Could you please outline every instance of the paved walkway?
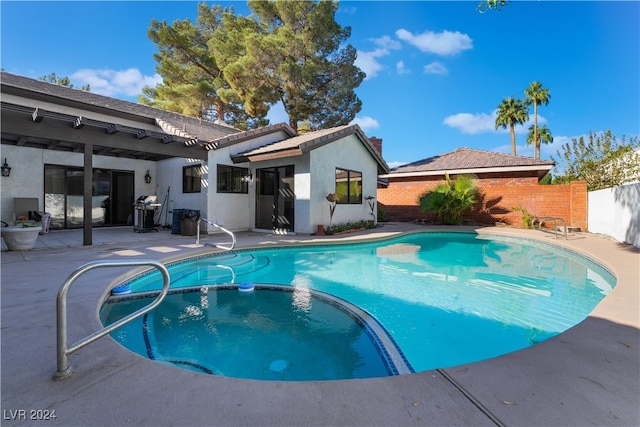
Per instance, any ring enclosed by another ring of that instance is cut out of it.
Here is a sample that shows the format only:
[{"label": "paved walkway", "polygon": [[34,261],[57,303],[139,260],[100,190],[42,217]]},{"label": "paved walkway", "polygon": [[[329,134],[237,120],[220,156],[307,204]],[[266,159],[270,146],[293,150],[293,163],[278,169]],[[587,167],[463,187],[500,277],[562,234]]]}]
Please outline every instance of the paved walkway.
[{"label": "paved walkway", "polygon": [[[55,300],[59,287],[74,269],[86,262],[103,259],[166,259],[212,248],[195,247],[195,238],[170,234],[169,230],[139,234],[130,228],[93,230],[94,246],[82,246],[82,231],[56,231],[40,237],[35,250],[23,252],[1,252],[2,425],[119,426],[357,426],[489,425],[574,426],[593,425],[640,426],[640,294],[640,253],[633,248],[599,236],[579,234],[566,241],[538,231],[491,227],[469,230],[527,236],[564,245],[590,255],[615,272],[619,283],[584,322],[554,338],[527,349],[482,362],[452,368],[386,378],[319,382],[266,382],[217,377],[170,367],[136,356],[106,336],[69,356],[75,373],[63,381],[51,380],[56,369]],[[115,267],[93,271],[80,278],[69,294],[70,323],[69,332],[71,342],[100,328],[96,306],[115,279],[127,270]],[[249,232],[238,234],[239,247],[313,241],[327,241],[330,237],[269,235]],[[401,224],[389,224],[372,231],[346,235],[343,239],[385,236],[412,229],[435,229],[430,227]],[[45,422],[34,419],[50,414],[54,410],[57,418]],[[207,241],[225,241],[224,236],[205,236]]]}]

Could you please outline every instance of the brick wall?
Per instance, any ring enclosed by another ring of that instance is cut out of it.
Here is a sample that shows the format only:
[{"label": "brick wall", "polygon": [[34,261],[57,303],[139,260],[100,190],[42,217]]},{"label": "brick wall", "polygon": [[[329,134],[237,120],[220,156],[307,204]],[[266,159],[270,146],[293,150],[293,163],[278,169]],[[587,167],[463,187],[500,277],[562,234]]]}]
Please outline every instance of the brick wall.
[{"label": "brick wall", "polygon": [[[587,225],[587,191],[586,182],[582,181],[564,185],[539,185],[536,172],[523,172],[516,174],[480,174],[474,182],[480,191],[479,201],[465,217],[476,222],[490,224],[501,222],[518,227],[523,227],[522,214],[511,208],[521,206],[534,216],[550,216],[564,218],[569,226],[576,226],[586,231]],[[418,200],[420,196],[444,181],[444,176],[430,177],[390,178],[388,188],[378,188],[377,194],[379,206],[388,212],[391,220],[404,221],[412,221],[416,219],[433,220],[434,216],[420,211]]]},{"label": "brick wall", "polygon": [[382,154],[382,144],[383,140],[374,136],[373,136],[369,138],[370,141],[379,153],[381,156]]}]

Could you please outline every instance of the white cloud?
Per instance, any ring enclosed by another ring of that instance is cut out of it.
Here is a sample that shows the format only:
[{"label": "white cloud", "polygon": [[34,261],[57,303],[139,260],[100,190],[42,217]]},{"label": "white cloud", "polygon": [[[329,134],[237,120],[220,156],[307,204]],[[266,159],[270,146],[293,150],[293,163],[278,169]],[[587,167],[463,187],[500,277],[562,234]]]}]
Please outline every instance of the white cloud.
[{"label": "white cloud", "polygon": [[340,6],[338,10],[338,12],[344,13],[348,15],[353,15],[357,13],[358,9],[354,6],[345,6],[344,2],[343,4],[340,4]]},{"label": "white cloud", "polygon": [[370,52],[359,51],[358,49],[356,59],[354,63],[366,74],[365,80],[376,76],[378,72],[384,68],[382,64],[379,63],[377,59],[389,54],[389,51],[385,49],[377,49]]},{"label": "white cloud", "polygon": [[389,50],[390,49],[401,49],[401,43],[397,41],[386,35],[379,38],[373,40],[375,44],[381,48]]},{"label": "white cloud", "polygon": [[140,94],[144,86],[149,86],[153,87],[162,82],[162,78],[157,73],[152,76],[145,76],[137,68],[129,68],[131,69],[117,71],[106,69],[81,69],[77,71],[70,76],[71,80],[78,86],[85,85],[90,85],[91,92],[107,96],[115,97],[122,95],[129,97],[134,97]]},{"label": "white cloud", "polygon": [[473,48],[473,41],[468,35],[457,32],[445,31],[438,33],[430,31],[415,35],[404,29],[400,29],[396,31],[396,36],[400,39],[416,47],[423,52],[433,53],[439,55],[445,56],[450,55],[454,55],[462,51]]},{"label": "white cloud", "polygon": [[[502,133],[510,133],[509,127],[495,129],[495,122],[497,113],[497,109],[490,114],[484,113],[460,113],[448,116],[443,121],[444,124],[452,128],[457,129],[466,134],[477,134],[489,132]],[[529,127],[535,122],[531,114],[529,120],[521,125],[516,125],[514,129],[517,135],[528,134]],[[542,116],[538,115],[538,126],[548,121]]]},{"label": "white cloud", "polygon": [[378,129],[380,126],[379,122],[375,119],[367,116],[362,116],[364,117],[358,117],[354,119],[351,123],[352,124],[358,124],[362,129],[366,134],[366,132],[374,129]]},{"label": "white cloud", "polygon": [[398,41],[394,40],[390,37],[385,35],[376,39],[372,40],[378,48],[369,52],[358,50],[355,65],[359,67],[366,75],[366,79],[368,79],[376,76],[384,67],[377,59],[381,58],[390,54],[390,50],[400,49],[401,45]]},{"label": "white cloud", "polygon": [[445,117],[443,123],[450,127],[457,129],[466,134],[476,134],[495,131],[495,112],[491,114],[481,113],[472,114],[470,113],[459,113]]},{"label": "white cloud", "polygon": [[410,74],[410,70],[406,69],[405,65],[403,61],[398,61],[396,64],[396,70],[398,74],[402,75],[406,74]]},{"label": "white cloud", "polygon": [[423,68],[424,73],[427,74],[433,74],[446,75],[448,72],[447,68],[442,64],[439,62],[435,61],[427,65]]}]

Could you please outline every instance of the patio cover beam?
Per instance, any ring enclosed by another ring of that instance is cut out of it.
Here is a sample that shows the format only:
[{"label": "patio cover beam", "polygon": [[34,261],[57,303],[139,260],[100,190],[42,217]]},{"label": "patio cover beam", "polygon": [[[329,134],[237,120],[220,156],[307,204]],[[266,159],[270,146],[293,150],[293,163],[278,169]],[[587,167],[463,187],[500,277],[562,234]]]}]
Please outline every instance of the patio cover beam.
[{"label": "patio cover beam", "polygon": [[202,160],[208,160],[207,152],[201,147],[188,147],[184,143],[174,144],[163,143],[161,139],[154,138],[163,135],[159,133],[148,138],[137,139],[136,134],[124,133],[119,135],[107,133],[106,128],[93,126],[87,124],[81,128],[74,128],[72,123],[56,119],[51,120],[47,117],[46,123],[34,123],[31,118],[16,112],[2,110],[2,132],[28,137],[71,142],[82,146],[90,142],[95,146],[99,146],[119,149],[136,152],[136,151],[171,157],[192,158]]}]

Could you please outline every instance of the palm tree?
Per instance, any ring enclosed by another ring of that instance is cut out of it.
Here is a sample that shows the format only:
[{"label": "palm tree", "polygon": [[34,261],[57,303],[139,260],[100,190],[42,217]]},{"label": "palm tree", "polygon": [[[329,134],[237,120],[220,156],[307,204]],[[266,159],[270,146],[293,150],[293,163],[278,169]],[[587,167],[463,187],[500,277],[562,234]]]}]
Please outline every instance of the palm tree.
[{"label": "palm tree", "polygon": [[548,105],[550,98],[549,90],[542,87],[542,83],[538,82],[532,82],[528,88],[524,92],[526,97],[526,101],[533,104],[534,108],[534,139],[535,143],[534,148],[534,158],[540,159],[540,139],[538,138],[537,105]]},{"label": "palm tree", "polygon": [[[540,152],[541,142],[548,144],[553,142],[553,137],[550,130],[548,129],[546,125],[541,125],[537,130],[537,136],[535,130],[535,125],[531,125],[529,128],[529,131],[527,139],[527,146],[535,141],[534,148],[534,158],[540,159]],[[535,150],[536,145],[538,148],[536,157]]]},{"label": "palm tree", "polygon": [[509,127],[511,136],[512,153],[515,157],[516,153],[515,132],[515,125],[524,123],[529,119],[528,108],[526,101],[511,96],[511,97],[503,99],[502,103],[498,105],[498,109],[495,124],[496,131],[500,127],[506,128]]}]

